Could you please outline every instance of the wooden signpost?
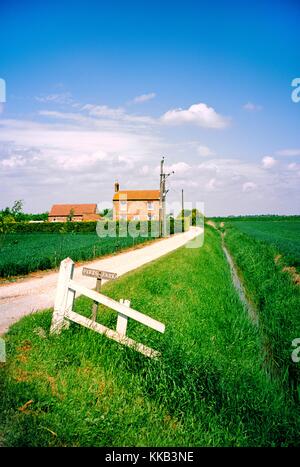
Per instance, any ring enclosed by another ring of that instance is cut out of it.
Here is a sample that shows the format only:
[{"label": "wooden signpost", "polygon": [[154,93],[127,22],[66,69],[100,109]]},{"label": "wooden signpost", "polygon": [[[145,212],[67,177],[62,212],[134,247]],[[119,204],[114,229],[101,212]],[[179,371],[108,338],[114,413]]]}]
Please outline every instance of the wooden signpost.
[{"label": "wooden signpost", "polygon": [[98,279],[101,279],[112,280],[117,278],[117,274],[112,272],[102,271],[96,269],[88,268],[84,267],[82,271],[82,275],[87,276],[94,277]]},{"label": "wooden signpost", "polygon": [[[82,275],[96,278],[96,292],[100,292],[101,289],[102,279],[111,280],[113,280],[117,278],[117,274],[115,273],[104,271],[96,270],[98,269],[88,268],[84,267],[82,270]],[[98,308],[98,302],[94,301],[92,309],[92,315],[91,320],[96,321],[97,314]]]},{"label": "wooden signpost", "polygon": [[[73,280],[74,263],[69,257],[61,262],[60,267],[52,320],[50,334],[58,334],[69,325],[70,320],[106,336],[107,337],[124,345],[132,348],[146,356],[151,357],[158,357],[160,353],[144,345],[133,340],[126,335],[128,318],[133,319],[161,333],[165,332],[165,325],[162,323],[130,307],[130,301],[124,300],[116,301],[98,292],[85,287]],[[113,330],[91,319],[89,319],[73,311],[73,305],[76,292],[86,296],[94,301],[112,309],[118,313],[118,317],[116,330]],[[105,274],[110,274],[110,278],[113,278],[111,274],[103,271],[91,272],[97,270],[90,270],[83,268],[89,271],[86,275],[90,274],[97,278],[102,275],[103,279]]]}]

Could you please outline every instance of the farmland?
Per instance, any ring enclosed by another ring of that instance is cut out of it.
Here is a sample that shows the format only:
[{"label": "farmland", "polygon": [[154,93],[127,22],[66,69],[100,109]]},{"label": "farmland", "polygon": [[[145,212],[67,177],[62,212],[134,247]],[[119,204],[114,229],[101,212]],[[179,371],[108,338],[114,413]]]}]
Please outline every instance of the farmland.
[{"label": "farmland", "polygon": [[33,271],[56,268],[65,257],[69,256],[75,261],[90,260],[100,256],[112,253],[122,249],[134,246],[147,240],[147,238],[139,237],[133,238],[129,236],[125,237],[113,237],[99,238],[95,232],[89,233],[31,233],[27,234],[19,233],[8,234],[5,239],[5,243],[2,245],[0,259],[0,277],[7,277],[19,275],[25,275]]},{"label": "farmland", "polygon": [[[115,299],[126,298],[131,300],[132,307],[166,324],[166,332],[162,335],[129,320],[129,336],[161,352],[162,356],[159,360],[151,360],[100,335],[74,324],[59,336],[49,336],[51,310],[25,317],[11,328],[7,336],[8,364],[1,369],[0,425],[2,429],[0,437],[9,446],[299,446],[300,413],[299,406],[284,369],[288,367],[287,359],[290,355],[290,337],[299,337],[299,317],[294,309],[299,300],[297,290],[287,274],[281,273],[278,264],[264,274],[259,267],[260,280],[271,295],[275,290],[273,314],[280,303],[281,294],[284,289],[289,309],[278,308],[267,337],[271,347],[268,354],[280,366],[280,374],[270,374],[265,352],[265,338],[269,322],[272,318],[270,309],[259,327],[253,324],[240,301],[232,283],[230,272],[223,253],[219,233],[207,227],[204,246],[198,249],[182,248],[158,260],[105,285],[103,289],[105,294]],[[254,263],[266,264],[269,255],[261,256],[264,250],[257,250],[257,241],[233,228],[226,233],[229,250],[235,249],[235,258],[241,266],[248,261],[243,252],[254,255]],[[105,308],[101,308],[98,321],[111,327],[116,326],[116,315]],[[91,301],[81,296],[75,303],[75,311],[89,317]],[[255,299],[259,274],[251,291]],[[246,270],[244,278],[247,283],[251,272]]]},{"label": "farmland", "polygon": [[236,221],[230,224],[240,231],[255,239],[260,240],[274,246],[281,254],[283,254],[288,264],[300,268],[300,219],[286,220],[267,220],[253,221],[249,220],[245,221]]},{"label": "farmland", "polygon": [[[108,235],[102,236],[97,235],[95,222],[44,223],[40,224],[18,223],[13,223],[6,233],[0,234],[0,277],[5,278],[20,275],[25,275],[33,271],[57,268],[62,260],[69,256],[75,261],[81,261],[90,260],[150,241],[158,237],[158,224],[155,220],[151,222],[138,222],[129,224],[125,223],[121,226],[117,223],[106,223],[100,232],[107,230]],[[173,220],[169,225],[170,235],[188,228],[188,221],[183,227],[182,220]]]}]

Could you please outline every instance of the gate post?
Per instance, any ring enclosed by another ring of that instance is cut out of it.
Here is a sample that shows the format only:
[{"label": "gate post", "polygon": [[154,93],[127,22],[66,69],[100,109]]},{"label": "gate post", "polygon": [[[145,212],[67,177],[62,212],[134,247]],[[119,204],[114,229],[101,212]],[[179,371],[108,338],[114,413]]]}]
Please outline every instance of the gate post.
[{"label": "gate post", "polygon": [[69,326],[69,321],[65,321],[65,315],[66,311],[72,311],[73,304],[75,296],[75,291],[69,289],[69,282],[73,276],[74,267],[74,263],[71,258],[67,258],[61,262],[60,266],[58,279],[58,283],[54,305],[54,309],[50,331],[50,334],[60,334],[62,329]]},{"label": "gate post", "polygon": [[[128,318],[128,317],[120,313],[118,313],[117,324],[116,330],[120,335],[125,337],[127,328]],[[130,301],[128,300],[120,299],[120,303],[124,304],[125,306],[130,307]]]}]

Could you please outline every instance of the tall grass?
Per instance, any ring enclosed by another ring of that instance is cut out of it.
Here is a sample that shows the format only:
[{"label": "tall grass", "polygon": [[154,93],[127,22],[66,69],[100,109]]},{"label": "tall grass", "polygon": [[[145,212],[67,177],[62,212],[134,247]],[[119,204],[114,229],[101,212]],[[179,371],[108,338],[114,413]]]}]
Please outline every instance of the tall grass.
[{"label": "tall grass", "polygon": [[[287,232],[283,231],[278,243],[274,240],[270,243],[270,239],[275,237],[274,232],[276,232],[275,225],[273,232],[267,234],[267,230],[261,234],[261,228],[258,224],[257,238],[264,238],[264,241],[254,238],[253,225],[249,234],[248,229],[248,223],[243,229],[247,234],[240,231],[242,227],[235,224],[225,225],[226,232],[225,241],[238,268],[240,276],[248,292],[249,297],[255,305],[258,313],[260,331],[265,341],[266,358],[275,371],[280,375],[281,382],[286,391],[290,385],[297,400],[300,381],[300,366],[291,360],[292,344],[293,339],[300,337],[300,317],[299,313],[300,301],[300,287],[294,283],[292,277],[284,267],[285,261],[293,261],[292,253],[290,249],[288,239],[286,249],[279,246],[284,244],[284,236]],[[279,253],[283,253],[288,251],[288,256],[284,256],[279,262],[277,258]]]},{"label": "tall grass", "polygon": [[[1,372],[0,425],[4,444],[10,446],[283,446],[299,444],[299,416],[297,406],[276,380],[272,381],[265,372],[259,332],[249,319],[232,285],[229,268],[225,260],[217,233],[207,229],[204,246],[196,250],[183,248],[105,285],[104,293],[116,299],[126,298],[131,300],[132,307],[166,323],[166,333],[162,335],[131,320],[128,329],[129,336],[160,351],[163,356],[157,360],[151,360],[96,333],[74,324],[59,336],[49,336],[51,311],[41,312],[24,318],[11,328],[7,336],[8,362]],[[98,321],[115,327],[116,319],[115,313],[101,307]],[[76,311],[88,316],[91,311],[91,301],[81,296],[75,303]]]},{"label": "tall grass", "polygon": [[231,225],[233,226],[242,232],[253,238],[263,241],[276,247],[279,253],[284,254],[286,263],[293,266],[300,267],[300,220],[292,219],[290,220],[252,221],[236,221]]}]

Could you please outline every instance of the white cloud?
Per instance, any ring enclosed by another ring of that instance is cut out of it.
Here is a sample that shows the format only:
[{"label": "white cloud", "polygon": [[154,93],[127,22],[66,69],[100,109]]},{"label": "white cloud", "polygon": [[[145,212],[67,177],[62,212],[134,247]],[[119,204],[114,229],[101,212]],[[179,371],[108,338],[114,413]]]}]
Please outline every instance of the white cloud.
[{"label": "white cloud", "polygon": [[275,166],[277,162],[273,157],[269,156],[266,156],[262,158],[262,164],[263,168],[267,169],[271,168]]},{"label": "white cloud", "polygon": [[16,156],[14,155],[10,157],[2,160],[1,162],[0,160],[0,165],[1,165],[3,169],[7,168],[11,169],[19,167],[24,166],[26,162],[25,158],[21,156]]},{"label": "white cloud", "polygon": [[156,97],[156,93],[152,92],[153,93],[144,94],[137,96],[133,99],[133,103],[143,103],[153,99]]},{"label": "white cloud", "polygon": [[295,171],[300,170],[300,164],[295,163],[291,163],[287,165],[288,169],[288,170]]},{"label": "white cloud", "polygon": [[199,155],[203,157],[207,157],[214,156],[215,154],[210,148],[206,146],[201,146],[201,145],[197,147],[197,151]]},{"label": "white cloud", "polygon": [[250,192],[256,189],[257,185],[255,183],[251,182],[245,182],[242,186],[242,191],[245,192]]},{"label": "white cloud", "polygon": [[53,94],[38,96],[35,97],[35,100],[41,103],[47,103],[66,104],[70,104],[74,102],[71,96],[71,93],[67,92],[65,93],[61,93]]},{"label": "white cloud", "polygon": [[176,193],[177,197],[180,192],[181,195],[181,190],[184,186],[185,187],[188,189],[186,191],[190,189],[191,188],[198,187],[199,185],[198,180],[192,180],[189,178],[175,178],[175,174],[174,177],[170,183],[171,188],[173,189],[173,187],[177,189],[175,193]]},{"label": "white cloud", "polygon": [[[83,170],[88,172],[98,166],[99,170],[105,173],[107,163],[129,165],[141,160],[145,160],[152,154],[158,152],[161,146],[159,136],[149,135],[142,131],[136,132],[121,127],[102,130],[93,126],[83,126],[81,120],[70,125],[63,121],[52,123],[39,123],[30,121],[12,120],[0,120],[0,141],[7,145],[10,141],[14,149],[19,148],[28,153],[28,157],[23,165],[33,165],[47,166],[49,171],[61,169],[66,171]],[[12,169],[21,164],[19,160],[6,161],[7,157],[5,157],[4,167]]]},{"label": "white cloud", "polygon": [[[64,120],[71,120],[95,126],[102,126],[106,123],[118,125],[122,122],[134,126],[139,125],[144,127],[157,126],[161,124],[173,124],[177,125],[189,122],[203,127],[212,128],[223,128],[229,124],[229,119],[217,114],[213,108],[209,107],[205,104],[197,104],[193,105],[187,110],[176,109],[168,111],[158,119],[147,115],[140,115],[130,114],[122,107],[113,108],[106,105],[87,104],[83,105],[74,103],[71,107],[76,108],[76,112],[67,112],[44,110],[39,110],[39,115]],[[200,155],[212,156],[213,152],[205,146],[199,146],[198,151]]]},{"label": "white cloud", "polygon": [[158,123],[155,119],[149,116],[132,115],[127,113],[124,108],[120,107],[115,108],[111,108],[105,105],[99,105],[87,104],[82,106],[80,110],[83,111],[87,111],[88,115],[99,119],[98,122],[93,123],[98,123],[105,118],[111,121],[119,122],[123,122],[135,125],[137,124],[146,125],[152,125]]},{"label": "white cloud", "polygon": [[234,176],[241,175],[246,176],[258,173],[258,170],[262,171],[253,164],[242,161],[238,159],[232,159],[213,159],[203,162],[197,166],[200,171],[205,173],[209,172],[213,172],[217,174],[222,174],[232,178]]},{"label": "white cloud", "polygon": [[66,170],[76,170],[81,171],[84,169],[91,169],[100,161],[105,161],[110,160],[110,156],[103,151],[99,150],[92,153],[83,154],[79,154],[75,157],[72,155],[57,156],[54,158],[55,162],[61,169]]},{"label": "white cloud", "polygon": [[[172,161],[177,161],[166,167],[166,171],[176,171],[168,180],[168,199],[174,198],[180,203],[180,189],[184,187],[186,201],[203,199],[207,203],[209,215],[220,214],[267,212],[276,211],[285,202],[288,210],[292,210],[290,200],[293,199],[293,206],[299,205],[299,166],[291,164],[281,164],[272,157],[266,156],[262,163],[229,158],[217,158],[209,147],[202,145],[201,139],[190,138],[188,133],[180,140],[177,128],[165,130],[163,118],[155,118],[145,115],[133,115],[123,108],[89,104],[85,105],[73,102],[69,107],[69,112],[61,112],[58,108],[40,110],[39,121],[0,119],[0,146],[1,202],[9,204],[12,196],[26,199],[26,208],[46,209],[54,202],[87,202],[111,200],[114,179],[118,179],[123,187],[130,189],[159,187],[159,168],[155,170],[161,154],[172,155]],[[196,104],[196,108],[175,111],[177,124],[187,121],[206,127],[222,127],[218,118],[224,119],[204,104]],[[249,195],[256,202],[249,204]],[[271,167],[275,169],[264,170]]]},{"label": "white cloud", "polygon": [[280,156],[289,157],[289,156],[293,157],[300,156],[300,149],[284,149],[279,151],[278,152],[277,150],[276,155]]},{"label": "white cloud", "polygon": [[105,105],[99,105],[87,104],[83,106],[82,106],[81,110],[87,110],[89,114],[98,117],[106,117],[116,119],[118,119],[124,115],[125,111],[124,109],[120,107],[116,108],[111,108]]},{"label": "white cloud", "polygon": [[54,111],[42,110],[38,112],[39,115],[51,118],[53,119],[66,120],[78,122],[84,123],[82,122],[88,121],[86,117],[85,117],[79,113],[74,113],[66,112]]},{"label": "white cloud", "polygon": [[188,109],[183,109],[179,108],[170,110],[161,116],[161,121],[165,124],[177,125],[187,123],[194,124],[206,128],[226,128],[229,124],[229,118],[224,117],[216,112],[212,107],[208,107],[205,103],[192,104]]},{"label": "white cloud", "polygon": [[174,171],[176,175],[177,174],[183,174],[190,170],[191,168],[191,166],[184,162],[178,162],[173,164],[165,167],[168,172],[170,172]]},{"label": "white cloud", "polygon": [[208,191],[214,191],[216,190],[218,186],[218,182],[217,182],[216,178],[211,178],[206,184],[205,186]]},{"label": "white cloud", "polygon": [[149,165],[143,165],[140,170],[140,173],[143,175],[148,175],[150,171],[150,169]]},{"label": "white cloud", "polygon": [[263,107],[261,105],[255,104],[251,102],[247,102],[247,103],[243,105],[243,109],[248,111],[250,112],[261,111]]},{"label": "white cloud", "polygon": [[222,167],[225,161],[225,166],[227,160],[223,159],[218,160],[214,159],[202,163],[197,166],[197,167],[205,172],[210,171],[212,171],[216,173],[219,173],[221,167]]}]

